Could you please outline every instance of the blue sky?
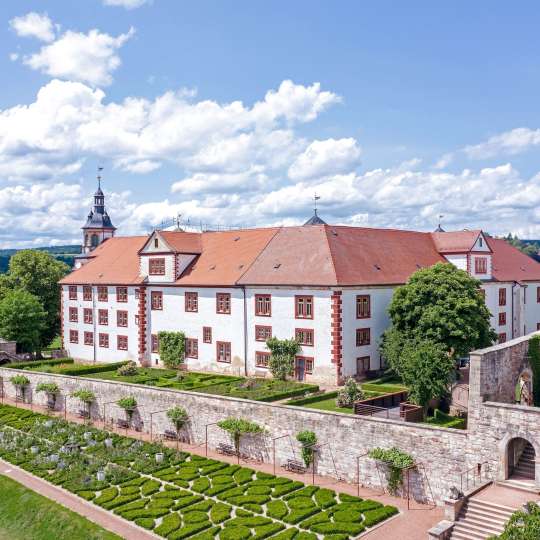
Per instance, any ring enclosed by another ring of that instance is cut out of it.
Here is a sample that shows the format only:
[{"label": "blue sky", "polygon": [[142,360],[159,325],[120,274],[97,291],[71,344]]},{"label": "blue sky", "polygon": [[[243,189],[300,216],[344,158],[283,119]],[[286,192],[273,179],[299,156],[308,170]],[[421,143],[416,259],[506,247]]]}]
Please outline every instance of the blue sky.
[{"label": "blue sky", "polygon": [[479,227],[498,235],[512,231],[524,237],[540,236],[539,113],[537,105],[540,80],[538,24],[540,8],[537,2],[409,2],[305,1],[285,2],[134,0],[82,0],[75,2],[4,1],[0,5],[0,68],[3,75],[0,90],[0,245],[7,247],[76,241],[95,186],[95,167],[103,164],[109,211],[121,234],[142,233],[177,213],[188,219],[215,224],[260,225],[300,223],[309,217],[313,192],[320,194],[321,213],[327,222],[431,230],[441,213],[447,229]]}]

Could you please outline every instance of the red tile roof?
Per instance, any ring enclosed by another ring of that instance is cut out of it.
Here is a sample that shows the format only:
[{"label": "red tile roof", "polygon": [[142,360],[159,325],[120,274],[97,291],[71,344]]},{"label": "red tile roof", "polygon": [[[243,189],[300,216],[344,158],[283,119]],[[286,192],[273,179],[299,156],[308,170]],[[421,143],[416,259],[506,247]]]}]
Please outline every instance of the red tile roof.
[{"label": "red tile roof", "polygon": [[431,233],[437,250],[441,253],[465,253],[471,251],[482,230],[465,230],[463,231],[441,232],[435,232]]},{"label": "red tile roof", "polygon": [[540,281],[540,264],[511,245],[503,239],[488,238],[488,241],[493,251],[492,260],[492,272],[493,278],[499,281]]},{"label": "red tile roof", "polygon": [[179,253],[196,254],[200,254],[202,251],[201,233],[177,231],[160,231],[159,234],[172,249]]}]

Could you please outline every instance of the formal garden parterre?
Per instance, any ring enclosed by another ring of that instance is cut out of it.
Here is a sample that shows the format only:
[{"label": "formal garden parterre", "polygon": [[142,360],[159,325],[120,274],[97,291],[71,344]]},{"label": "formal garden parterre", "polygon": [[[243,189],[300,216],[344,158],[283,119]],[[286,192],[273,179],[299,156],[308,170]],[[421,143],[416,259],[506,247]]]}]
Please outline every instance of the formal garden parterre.
[{"label": "formal garden parterre", "polygon": [[367,529],[398,513],[395,507],[295,481],[169,448],[160,444],[144,442],[87,426],[64,421],[26,410],[4,405],[0,407],[0,457],[95,504],[170,540],[187,538],[228,540],[272,538],[278,540],[345,540],[356,537]]}]

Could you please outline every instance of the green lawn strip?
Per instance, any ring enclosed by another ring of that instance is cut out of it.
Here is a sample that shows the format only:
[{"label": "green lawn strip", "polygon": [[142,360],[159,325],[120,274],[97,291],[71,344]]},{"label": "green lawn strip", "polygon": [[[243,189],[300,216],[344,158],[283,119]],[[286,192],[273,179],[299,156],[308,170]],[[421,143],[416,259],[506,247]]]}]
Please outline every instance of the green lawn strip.
[{"label": "green lawn strip", "polygon": [[466,429],[466,419],[449,415],[443,412],[438,409],[435,409],[434,416],[425,419],[425,423],[436,426],[443,427],[459,429]]},{"label": "green lawn strip", "polygon": [[121,537],[103,529],[85,518],[40,495],[5,476],[0,476],[0,536],[12,540],[73,540],[77,539],[94,540],[120,540]]}]

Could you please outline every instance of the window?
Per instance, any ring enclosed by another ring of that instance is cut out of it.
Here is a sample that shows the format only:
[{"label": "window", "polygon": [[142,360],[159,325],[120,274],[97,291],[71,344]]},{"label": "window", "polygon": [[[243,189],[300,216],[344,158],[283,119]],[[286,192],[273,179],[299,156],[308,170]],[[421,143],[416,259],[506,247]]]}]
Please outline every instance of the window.
[{"label": "window", "polygon": [[308,374],[312,374],[314,365],[314,361],[313,357],[296,356],[296,362],[298,365],[298,360],[303,360],[304,364],[304,373]]},{"label": "window", "polygon": [[99,347],[104,348],[108,348],[109,346],[109,334],[105,333],[99,333]]},{"label": "window", "polygon": [[191,358],[198,358],[198,340],[193,338],[187,338],[186,341],[186,357]]},{"label": "window", "polygon": [[105,309],[99,309],[98,312],[98,321],[99,325],[108,325],[108,311]]},{"label": "window", "polygon": [[186,292],[185,295],[185,311],[188,312],[197,312],[198,310],[198,293],[196,292]]},{"label": "window", "polygon": [[479,237],[479,247],[483,247],[483,242],[482,237]]},{"label": "window", "polygon": [[74,307],[70,307],[69,310],[69,321],[72,322],[78,322],[78,308]]},{"label": "window", "polygon": [[163,303],[162,292],[160,291],[152,291],[151,294],[151,309],[154,310],[162,310],[163,308]]},{"label": "window", "polygon": [[83,300],[86,301],[91,301],[92,299],[92,287],[90,286],[85,285],[84,287],[83,285]]},{"label": "window", "polygon": [[84,334],[84,344],[87,345],[93,345],[93,332],[89,332],[85,331]]},{"label": "window", "polygon": [[230,293],[216,293],[216,312],[222,314],[231,314],[231,297]]},{"label": "window", "polygon": [[140,291],[139,289],[135,289],[135,299],[139,299]]},{"label": "window", "polygon": [[128,325],[128,312],[123,310],[118,310],[117,313],[117,326],[120,327],[127,327]]},{"label": "window", "polygon": [[499,333],[498,336],[498,343],[502,343],[506,342],[506,333]]},{"label": "window", "polygon": [[356,330],[356,346],[361,346],[370,345],[370,329],[368,328],[361,328]]},{"label": "window", "polygon": [[85,324],[92,324],[93,322],[93,314],[92,309],[88,308],[84,308],[83,311],[83,320]]},{"label": "window", "polygon": [[309,319],[313,319],[313,296],[295,296],[295,317],[298,318]]},{"label": "window", "polygon": [[139,315],[135,315],[134,318],[136,327],[137,326],[139,325]]},{"label": "window", "polygon": [[203,342],[206,343],[212,343],[212,328],[210,327],[203,327]]},{"label": "window", "polygon": [[159,247],[159,243],[157,238],[154,238],[154,248],[158,248]]},{"label": "window", "polygon": [[260,316],[271,316],[271,295],[267,295],[255,294],[255,315]]},{"label": "window", "polygon": [[98,286],[97,290],[98,294],[98,301],[102,301],[104,302],[108,301],[108,290],[106,286]]},{"label": "window", "polygon": [[117,302],[125,303],[128,299],[128,291],[127,287],[117,287],[116,290],[116,296]]},{"label": "window", "polygon": [[487,272],[487,258],[485,257],[476,257],[475,260],[475,273],[478,274],[486,274]]},{"label": "window", "polygon": [[255,356],[255,363],[256,367],[258,367],[267,368],[269,363],[270,356],[269,352],[256,351]]},{"label": "window", "polygon": [[536,291],[537,293],[537,303],[540,303],[540,287],[537,287]]},{"label": "window", "polygon": [[506,325],[506,313],[504,312],[500,312],[498,316],[498,320],[499,326],[503,326]]},{"label": "window", "polygon": [[369,356],[365,356],[363,357],[357,358],[357,374],[365,374],[370,368],[370,358]]},{"label": "window", "polygon": [[505,306],[506,304],[506,289],[504,288],[500,288],[499,291],[499,306]]},{"label": "window", "polygon": [[152,334],[151,337],[151,352],[154,353],[159,353],[159,340],[158,335],[154,334]]},{"label": "window", "polygon": [[165,275],[165,259],[163,258],[150,258],[149,263],[149,274],[152,275]]},{"label": "window", "polygon": [[72,300],[77,300],[77,286],[69,286],[69,299]]},{"label": "window", "polygon": [[295,338],[300,345],[309,346],[314,346],[314,329],[308,329],[296,328],[295,331]]},{"label": "window", "polygon": [[540,329],[540,321],[538,324],[537,322],[536,329],[538,332]]},{"label": "window", "polygon": [[264,342],[268,339],[272,337],[272,327],[268,326],[256,325],[255,328],[255,340],[258,341],[264,341]]},{"label": "window", "polygon": [[117,338],[117,349],[120,350],[127,350],[128,348],[128,336],[118,335]]},{"label": "window", "polygon": [[79,341],[79,332],[76,330],[70,330],[69,335],[70,344],[71,343],[78,343]]},{"label": "window", "polygon": [[370,310],[370,295],[357,295],[356,300],[356,315],[357,319],[362,319],[371,317]]},{"label": "window", "polygon": [[222,342],[218,341],[217,343],[216,341],[217,361],[220,362],[231,363],[231,342]]}]

